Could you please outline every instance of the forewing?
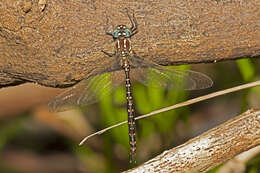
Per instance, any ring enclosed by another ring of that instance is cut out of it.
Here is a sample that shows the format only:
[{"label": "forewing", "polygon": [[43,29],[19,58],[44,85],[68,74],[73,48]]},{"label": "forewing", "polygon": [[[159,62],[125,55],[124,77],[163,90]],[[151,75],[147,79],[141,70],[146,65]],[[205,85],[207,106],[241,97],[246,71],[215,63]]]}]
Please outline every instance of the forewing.
[{"label": "forewing", "polygon": [[148,85],[152,87],[163,87],[170,90],[194,90],[206,88],[211,87],[213,83],[211,79],[207,76],[204,74],[197,72],[189,70],[173,69],[169,69],[167,68],[146,60],[144,60],[136,56],[129,58],[131,64],[132,70],[132,74],[131,76],[136,80],[140,82],[145,85]]},{"label": "forewing", "polygon": [[[92,104],[96,102],[103,97],[111,92],[111,90],[123,82],[119,80],[119,75],[115,75],[119,72],[115,70],[121,69],[118,59],[115,57],[106,57],[99,58],[97,61],[97,68],[92,71],[93,76],[87,79],[83,80],[71,88],[60,94],[53,99],[48,103],[49,110],[56,112],[63,111],[71,109],[76,106],[83,106]],[[98,65],[103,64],[102,67],[98,66]],[[105,73],[109,71],[111,73]],[[113,81],[113,85],[111,85],[112,83]],[[112,77],[116,76],[118,77]]]}]

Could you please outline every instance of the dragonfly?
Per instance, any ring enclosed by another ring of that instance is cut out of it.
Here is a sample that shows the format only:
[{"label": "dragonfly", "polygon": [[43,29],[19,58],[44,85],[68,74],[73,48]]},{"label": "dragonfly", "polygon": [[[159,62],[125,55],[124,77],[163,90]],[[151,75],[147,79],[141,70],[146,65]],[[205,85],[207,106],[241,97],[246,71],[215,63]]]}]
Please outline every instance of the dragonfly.
[{"label": "dragonfly", "polygon": [[119,85],[125,82],[126,96],[127,105],[126,107],[128,118],[128,130],[130,150],[130,163],[136,163],[136,133],[135,110],[134,102],[132,92],[132,86],[131,81],[135,80],[147,86],[157,88],[165,88],[169,90],[194,90],[207,88],[212,86],[213,82],[209,77],[202,73],[189,70],[174,69],[170,69],[140,57],[132,50],[131,41],[131,37],[138,33],[138,24],[134,12],[131,16],[126,8],[126,13],[131,25],[131,27],[121,24],[116,26],[113,31],[109,31],[108,26],[109,20],[107,19],[105,30],[105,34],[111,36],[115,44],[115,49],[113,53],[111,53],[101,50],[105,54],[105,58],[109,60],[104,66],[96,71],[94,75],[81,81],[68,90],[53,98],[48,104],[51,111],[63,111],[71,109],[75,106],[83,106],[93,104],[109,93]]}]

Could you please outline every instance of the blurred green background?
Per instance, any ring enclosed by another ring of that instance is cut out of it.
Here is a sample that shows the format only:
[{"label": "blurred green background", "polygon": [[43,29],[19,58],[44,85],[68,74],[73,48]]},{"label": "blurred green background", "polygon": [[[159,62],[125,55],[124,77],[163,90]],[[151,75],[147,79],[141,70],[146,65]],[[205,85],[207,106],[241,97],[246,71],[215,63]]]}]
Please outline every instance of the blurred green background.
[{"label": "blurred green background", "polygon": [[[82,108],[55,114],[47,111],[46,103],[60,91],[53,89],[27,84],[16,87],[5,88],[0,90],[0,120],[0,173],[42,173],[76,173],[99,172],[110,173],[123,171],[131,168],[129,161],[129,149],[127,124],[108,131],[101,135],[91,138],[82,146],[77,145],[83,137],[99,130],[127,119],[125,93],[124,85],[117,88],[112,94],[107,96],[96,104]],[[192,105],[155,115],[137,122],[137,155],[138,165],[154,157],[163,151],[177,146],[198,135],[251,108],[260,108],[260,87],[255,87],[215,98]],[[214,82],[213,88],[194,91],[167,91],[162,88],[158,89],[143,86],[139,83],[133,83],[133,92],[137,116],[199,96],[253,81],[259,80],[260,68],[260,63],[259,59],[241,59],[241,60],[208,64],[202,64],[180,67],[201,72],[211,77]],[[250,160],[246,166],[246,172],[251,173],[260,172],[260,154]],[[208,172],[217,172],[221,166]]]}]

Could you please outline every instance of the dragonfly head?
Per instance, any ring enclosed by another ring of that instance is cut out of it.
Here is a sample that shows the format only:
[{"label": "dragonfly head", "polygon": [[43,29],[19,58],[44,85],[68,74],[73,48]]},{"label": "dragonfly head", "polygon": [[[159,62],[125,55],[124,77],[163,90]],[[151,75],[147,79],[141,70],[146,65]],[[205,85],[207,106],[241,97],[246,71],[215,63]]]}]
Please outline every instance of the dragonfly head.
[{"label": "dragonfly head", "polygon": [[124,25],[118,25],[115,30],[114,30],[112,34],[113,34],[114,39],[127,38],[131,36],[131,30],[129,29]]}]

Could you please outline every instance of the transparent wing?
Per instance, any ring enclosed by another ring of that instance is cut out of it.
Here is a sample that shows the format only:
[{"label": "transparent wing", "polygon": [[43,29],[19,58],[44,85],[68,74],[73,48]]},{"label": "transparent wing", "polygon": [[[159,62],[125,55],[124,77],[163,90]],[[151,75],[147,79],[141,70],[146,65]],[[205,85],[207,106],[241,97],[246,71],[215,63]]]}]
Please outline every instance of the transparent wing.
[{"label": "transparent wing", "polygon": [[142,59],[137,56],[132,56],[129,60],[131,64],[132,69],[132,73],[131,76],[136,80],[140,82],[145,85],[148,85],[152,87],[163,87],[170,90],[195,90],[200,89],[207,88],[212,86],[213,82],[209,77],[204,74],[197,72],[189,70],[173,69],[169,69],[165,67],[159,65]]},{"label": "transparent wing", "polygon": [[110,86],[111,82],[110,78],[108,74],[104,74],[102,75],[98,75],[89,79],[83,80],[71,88],[60,94],[51,100],[48,104],[50,111],[55,112],[63,111],[71,109],[76,106],[93,104],[94,103],[107,94],[111,92],[111,90]]},{"label": "transparent wing", "polygon": [[[117,74],[121,72],[120,71],[114,71],[116,70],[121,69],[121,68],[117,60],[110,58],[109,63],[106,63],[105,67],[101,69],[96,69],[96,70],[95,74],[99,74],[88,79],[83,80],[71,88],[60,94],[51,100],[48,104],[49,110],[53,112],[56,112],[63,111],[71,109],[76,106],[83,106],[92,104],[96,102],[106,95],[108,95],[113,89],[114,88],[122,83],[123,79],[121,74]],[[115,72],[108,73],[104,73],[109,71],[113,71]]]}]

